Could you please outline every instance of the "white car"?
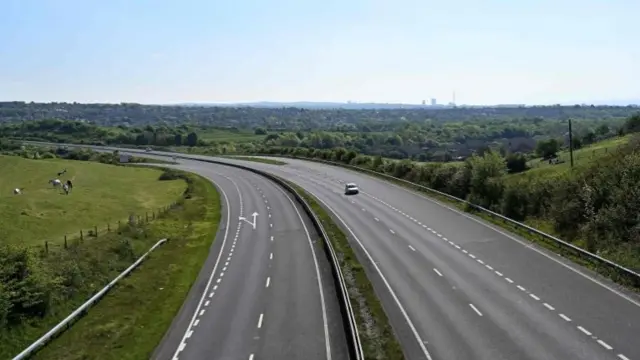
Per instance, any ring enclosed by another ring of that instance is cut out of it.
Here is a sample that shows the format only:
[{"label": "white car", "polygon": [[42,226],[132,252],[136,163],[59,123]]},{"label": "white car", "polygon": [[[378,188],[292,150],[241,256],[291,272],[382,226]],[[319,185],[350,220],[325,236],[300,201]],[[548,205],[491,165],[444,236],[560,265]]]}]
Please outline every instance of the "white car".
[{"label": "white car", "polygon": [[345,195],[358,194],[359,192],[358,186],[354,183],[347,183],[345,186]]}]

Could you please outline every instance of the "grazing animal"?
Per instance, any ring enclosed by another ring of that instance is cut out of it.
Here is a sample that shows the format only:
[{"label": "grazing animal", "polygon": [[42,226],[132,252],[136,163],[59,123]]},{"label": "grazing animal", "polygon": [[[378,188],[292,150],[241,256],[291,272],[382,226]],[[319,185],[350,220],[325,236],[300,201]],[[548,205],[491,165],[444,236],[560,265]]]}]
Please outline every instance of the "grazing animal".
[{"label": "grazing animal", "polygon": [[58,174],[56,175],[61,176],[67,172],[67,169],[66,168],[64,169],[60,172],[58,172]]},{"label": "grazing animal", "polygon": [[71,180],[67,180],[66,183],[67,187],[68,186],[70,192],[73,188],[73,182],[72,184]]},{"label": "grazing animal", "polygon": [[25,188],[17,188],[15,189],[14,190],[14,195],[18,195],[22,194],[22,190]]},{"label": "grazing animal", "polygon": [[69,188],[70,190],[68,183],[67,185],[66,183],[62,185],[62,188],[66,195],[70,194],[69,193]]},{"label": "grazing animal", "polygon": [[48,181],[50,182],[49,183],[53,185],[53,187],[61,186],[62,184],[60,180],[58,179],[52,179]]}]

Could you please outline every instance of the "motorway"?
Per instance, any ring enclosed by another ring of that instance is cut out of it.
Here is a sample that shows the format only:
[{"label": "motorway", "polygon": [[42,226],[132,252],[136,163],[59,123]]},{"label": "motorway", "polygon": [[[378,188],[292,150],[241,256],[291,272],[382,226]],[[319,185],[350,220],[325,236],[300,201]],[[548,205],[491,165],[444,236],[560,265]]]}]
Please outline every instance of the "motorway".
[{"label": "motorway", "polygon": [[219,189],[223,214],[219,231],[208,258],[179,313],[151,359],[251,359],[344,359],[348,358],[339,305],[332,278],[330,265],[317,241],[318,236],[303,210],[279,187],[265,178],[244,170],[185,160],[172,167],[197,173],[213,181]]},{"label": "motorway", "polygon": [[[637,297],[559,257],[473,217],[400,187],[360,173],[333,166],[292,159],[280,159],[288,164],[283,166],[224,159],[264,170],[294,181],[321,200],[347,231],[382,301],[407,357],[411,359],[520,359],[541,360],[554,359],[623,360],[640,359],[640,302]],[[347,197],[342,194],[345,182],[356,182],[361,188],[360,195]]]},{"label": "motorway", "polygon": [[[529,360],[568,359],[603,360],[640,360],[640,299],[635,295],[554,254],[476,218],[404,188],[358,172],[319,163],[290,159],[280,159],[288,164],[281,166],[245,161],[217,158],[221,160],[265,170],[293,181],[317,197],[345,230],[381,300],[408,359],[520,359]],[[357,182],[362,192],[356,196],[343,196],[345,182]]]}]

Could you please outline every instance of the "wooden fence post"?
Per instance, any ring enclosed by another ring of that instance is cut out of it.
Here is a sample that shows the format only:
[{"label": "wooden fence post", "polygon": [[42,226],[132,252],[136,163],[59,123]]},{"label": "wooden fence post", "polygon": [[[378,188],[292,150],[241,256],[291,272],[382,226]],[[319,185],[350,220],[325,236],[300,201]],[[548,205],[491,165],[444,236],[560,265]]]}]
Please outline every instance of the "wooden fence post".
[{"label": "wooden fence post", "polygon": [[67,235],[65,235],[64,238],[64,248],[67,249],[68,247],[67,239]]},{"label": "wooden fence post", "polygon": [[98,237],[98,234],[97,225],[94,225],[95,238],[96,237]]},{"label": "wooden fence post", "polygon": [[45,253],[48,254],[48,241],[45,241]]},{"label": "wooden fence post", "polygon": [[83,232],[84,231],[80,230],[80,239],[82,242],[83,238]]},{"label": "wooden fence post", "polygon": [[110,223],[107,223],[107,232],[110,232]]}]

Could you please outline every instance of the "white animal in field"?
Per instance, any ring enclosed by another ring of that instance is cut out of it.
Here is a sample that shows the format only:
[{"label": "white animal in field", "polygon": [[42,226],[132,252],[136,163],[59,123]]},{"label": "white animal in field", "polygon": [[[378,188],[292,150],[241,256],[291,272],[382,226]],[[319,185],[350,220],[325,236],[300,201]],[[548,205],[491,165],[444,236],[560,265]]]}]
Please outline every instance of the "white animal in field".
[{"label": "white animal in field", "polygon": [[49,180],[49,183],[53,185],[53,187],[57,187],[62,185],[61,181],[58,179],[51,179],[53,180]]},{"label": "white animal in field", "polygon": [[67,194],[68,196],[69,192],[69,185],[66,183],[62,185],[62,188],[66,195]]},{"label": "white animal in field", "polygon": [[14,195],[20,195],[22,192],[22,188],[18,188],[14,189]]}]

